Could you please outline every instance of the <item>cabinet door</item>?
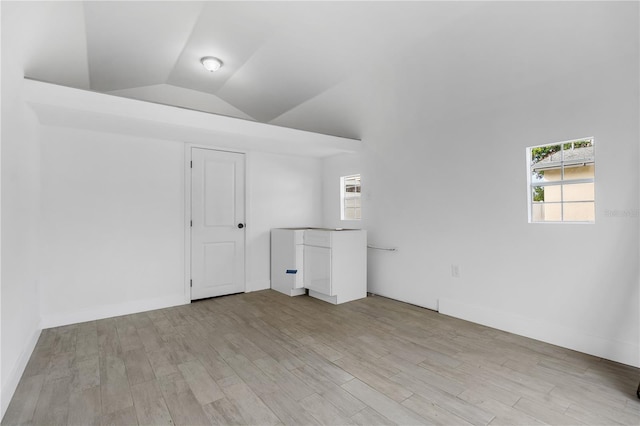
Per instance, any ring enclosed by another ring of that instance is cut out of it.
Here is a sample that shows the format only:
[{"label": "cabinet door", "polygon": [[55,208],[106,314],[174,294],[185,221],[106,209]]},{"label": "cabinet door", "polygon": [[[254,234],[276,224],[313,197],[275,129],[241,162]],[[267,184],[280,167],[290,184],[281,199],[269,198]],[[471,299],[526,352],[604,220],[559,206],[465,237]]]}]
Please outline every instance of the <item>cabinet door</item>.
[{"label": "cabinet door", "polygon": [[323,247],[304,246],[304,273],[305,287],[323,294],[332,295],[331,284],[331,249]]},{"label": "cabinet door", "polygon": [[304,270],[303,272],[304,266],[304,246],[301,244],[297,244],[295,247],[295,263],[297,271],[295,275],[293,288],[300,289],[304,288]]}]

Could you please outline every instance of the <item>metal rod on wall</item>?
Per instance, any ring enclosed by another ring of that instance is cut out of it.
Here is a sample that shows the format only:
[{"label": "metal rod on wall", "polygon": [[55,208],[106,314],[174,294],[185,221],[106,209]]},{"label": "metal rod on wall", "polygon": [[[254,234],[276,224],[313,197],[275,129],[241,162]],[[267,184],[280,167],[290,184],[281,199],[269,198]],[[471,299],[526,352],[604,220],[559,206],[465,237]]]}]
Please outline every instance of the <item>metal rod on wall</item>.
[{"label": "metal rod on wall", "polygon": [[367,245],[368,248],[377,250],[390,251],[396,251],[399,250],[395,247],[381,247],[373,245]]}]

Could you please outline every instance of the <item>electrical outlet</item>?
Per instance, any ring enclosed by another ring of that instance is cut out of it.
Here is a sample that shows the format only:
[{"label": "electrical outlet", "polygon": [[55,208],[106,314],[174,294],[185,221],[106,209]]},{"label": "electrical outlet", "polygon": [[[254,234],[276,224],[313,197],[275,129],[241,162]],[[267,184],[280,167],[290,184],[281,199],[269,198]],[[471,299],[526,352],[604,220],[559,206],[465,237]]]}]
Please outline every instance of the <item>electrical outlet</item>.
[{"label": "electrical outlet", "polygon": [[452,264],[451,267],[451,276],[454,278],[459,278],[460,276],[460,270],[459,265],[455,264]]}]

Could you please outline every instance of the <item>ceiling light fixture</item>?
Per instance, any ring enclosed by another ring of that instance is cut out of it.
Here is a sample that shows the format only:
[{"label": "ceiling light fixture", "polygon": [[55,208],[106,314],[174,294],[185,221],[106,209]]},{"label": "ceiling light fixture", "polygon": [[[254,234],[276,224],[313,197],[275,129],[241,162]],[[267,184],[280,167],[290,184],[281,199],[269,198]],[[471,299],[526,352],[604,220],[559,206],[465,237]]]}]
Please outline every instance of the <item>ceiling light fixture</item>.
[{"label": "ceiling light fixture", "polygon": [[202,65],[210,72],[214,72],[218,70],[222,67],[223,63],[221,60],[215,57],[207,56],[209,57],[203,57],[201,60]]}]

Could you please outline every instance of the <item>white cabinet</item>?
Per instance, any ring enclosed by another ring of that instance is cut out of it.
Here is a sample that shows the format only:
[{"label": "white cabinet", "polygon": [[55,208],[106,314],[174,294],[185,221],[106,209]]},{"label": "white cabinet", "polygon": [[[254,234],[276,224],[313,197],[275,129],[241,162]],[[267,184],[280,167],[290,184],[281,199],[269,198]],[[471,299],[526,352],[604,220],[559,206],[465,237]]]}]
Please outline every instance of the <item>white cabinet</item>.
[{"label": "white cabinet", "polygon": [[306,228],[290,228],[286,229],[272,229],[271,234],[271,288],[290,296],[305,294],[303,275],[303,251],[304,233]]},{"label": "white cabinet", "polygon": [[308,291],[309,295],[333,304],[338,304],[366,297],[366,271],[367,239],[365,230],[343,230],[312,228],[282,228],[271,230],[271,288],[290,296],[302,295]]},{"label": "white cabinet", "polygon": [[338,304],[366,297],[366,267],[367,243],[365,230],[345,230],[309,229],[304,232],[304,285],[309,291],[309,295],[334,304]]}]

